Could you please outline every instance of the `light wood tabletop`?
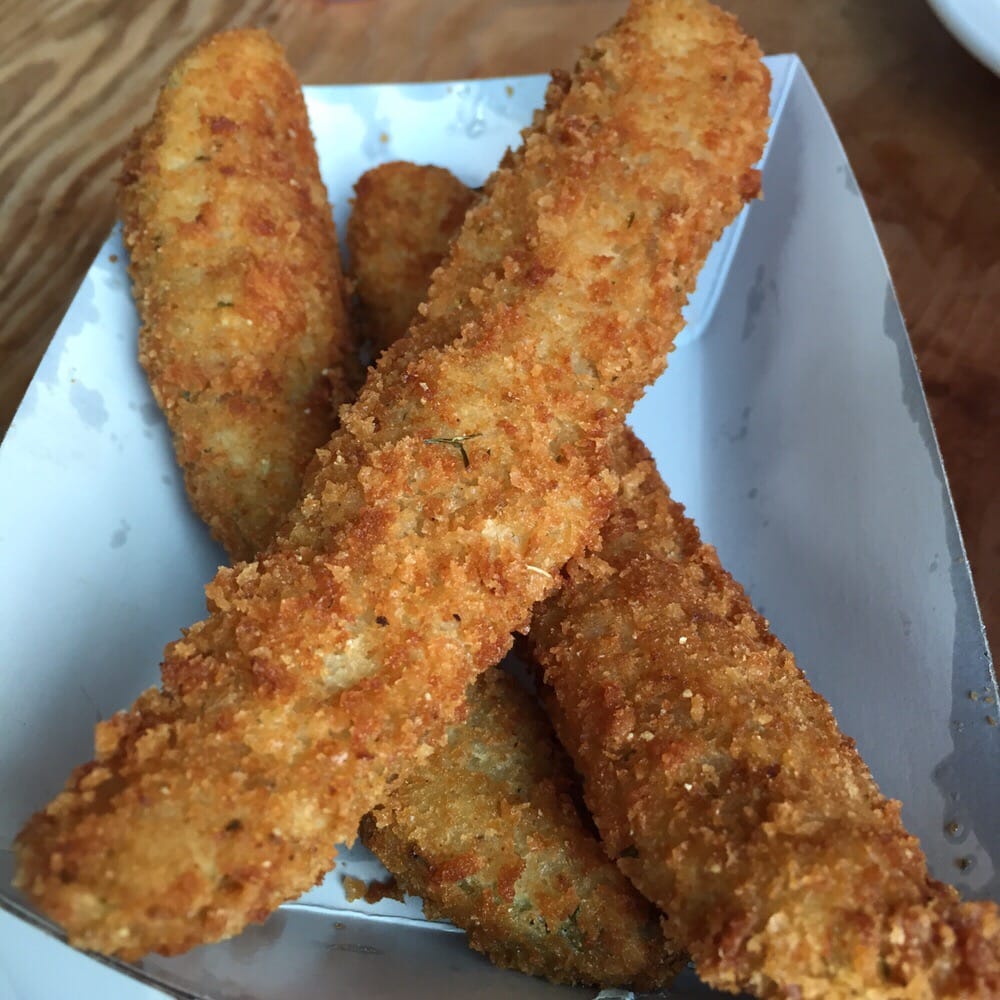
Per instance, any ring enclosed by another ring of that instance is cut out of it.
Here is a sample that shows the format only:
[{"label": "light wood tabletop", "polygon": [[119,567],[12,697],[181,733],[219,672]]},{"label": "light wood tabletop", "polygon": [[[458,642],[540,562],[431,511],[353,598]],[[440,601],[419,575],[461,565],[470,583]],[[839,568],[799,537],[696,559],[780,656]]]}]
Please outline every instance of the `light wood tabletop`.
[{"label": "light wood tabletop", "polygon": [[[624,10],[624,0],[221,0],[190,3],[173,0],[0,0],[0,433],[4,432],[46,346],[114,218],[114,180],[124,139],[149,115],[158,85],[179,55],[204,35],[230,25],[267,27],[286,47],[304,83],[426,80],[539,72],[572,62],[575,50]],[[953,41],[922,0],[725,0],[769,53],[798,52],[815,80],[845,144],[881,238],[918,358],[987,624],[995,640],[1000,633],[1000,144],[1000,82]]]}]

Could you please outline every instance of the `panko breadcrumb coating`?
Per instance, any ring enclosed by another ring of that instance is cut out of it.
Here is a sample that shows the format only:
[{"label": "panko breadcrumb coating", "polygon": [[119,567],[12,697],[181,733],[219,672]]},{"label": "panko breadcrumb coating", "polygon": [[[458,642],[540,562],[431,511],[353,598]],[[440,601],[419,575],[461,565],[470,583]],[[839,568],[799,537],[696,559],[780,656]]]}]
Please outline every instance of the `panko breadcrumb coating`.
[{"label": "panko breadcrumb coating", "polygon": [[363,330],[379,353],[406,333],[421,303],[425,300],[432,272],[438,267],[476,194],[445,168],[392,161],[365,172],[355,186],[354,208],[347,224],[346,239],[351,258],[351,272],[359,303],[358,315]]},{"label": "panko breadcrumb coating", "polygon": [[249,559],[266,547],[300,495],[302,476],[315,451],[328,440],[336,407],[346,401],[359,380],[354,344],[346,322],[337,238],[318,164],[301,89],[279,46],[263,31],[238,30],[215,35],[177,64],[161,93],[151,122],[135,136],[125,158],[119,193],[124,235],[141,320],[140,357],[156,398],[167,418],[191,503],[233,559]]},{"label": "panko breadcrumb coating", "polygon": [[423,897],[427,916],[446,918],[465,930],[471,945],[499,965],[561,982],[652,989],[668,984],[686,961],[668,950],[658,914],[608,859],[577,804],[574,773],[539,704],[500,668],[488,670],[470,690],[468,719],[450,729],[448,743],[419,768],[413,770],[361,824],[362,841],[380,858],[406,892]]},{"label": "panko breadcrumb coating", "polygon": [[96,729],[97,758],[74,772],[62,794],[30,820],[17,839],[18,886],[80,946],[133,958],[151,950],[172,953],[235,933],[309,887],[331,866],[334,843],[353,838],[360,818],[383,798],[387,780],[434,750],[462,710],[469,682],[500,658],[569,557],[595,542],[617,485],[607,468],[609,439],[646,385],[661,372],[699,262],[747,197],[757,194],[769,81],[758,50],[731,19],[701,0],[634,0],[620,24],[585,52],[572,77],[559,77],[518,153],[505,159],[434,279],[423,319],[385,354],[317,461],[300,504],[272,547],[257,560],[222,569],[207,589],[210,614],[166,650],[162,685]]},{"label": "panko breadcrumb coating", "polygon": [[[538,703],[498,668],[488,671],[468,692],[468,721],[450,728],[448,741],[426,762],[395,783],[385,801],[361,821],[361,837],[408,893],[422,897],[427,915],[445,918],[465,930],[470,944],[499,965],[562,982],[653,988],[667,984],[682,963],[668,948],[656,912],[606,856],[587,819],[578,811],[579,790],[571,767]],[[365,317],[391,343],[405,332],[400,303],[416,308],[426,297],[431,270],[427,247],[444,252],[441,241],[453,237],[462,223],[453,206],[468,204],[476,195],[443,169],[398,162],[369,170],[360,178],[347,236],[364,234],[352,247],[358,294]]]},{"label": "panko breadcrumb coating", "polygon": [[534,617],[528,643],[554,693],[551,706],[558,733],[584,779],[585,794],[607,849],[642,892],[669,913],[671,933],[690,950],[702,980],[722,990],[798,1000],[982,1000],[1000,996],[1000,918],[993,902],[960,902],[955,890],[930,878],[917,841],[902,828],[899,803],[883,798],[851,741],[839,731],[826,701],[811,689],[803,674],[669,494],[642,445],[629,434],[615,446],[615,466],[622,483],[616,507],[604,529],[601,553],[569,564],[567,584]]}]

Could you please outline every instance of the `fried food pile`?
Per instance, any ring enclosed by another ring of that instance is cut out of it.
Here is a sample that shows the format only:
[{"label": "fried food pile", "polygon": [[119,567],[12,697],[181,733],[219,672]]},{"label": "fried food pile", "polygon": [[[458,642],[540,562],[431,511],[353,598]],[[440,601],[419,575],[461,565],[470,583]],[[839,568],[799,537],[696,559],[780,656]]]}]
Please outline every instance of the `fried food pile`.
[{"label": "fried food pile", "polygon": [[[96,759],[75,770],[62,794],[30,820],[17,839],[19,887],[81,946],[134,958],[152,949],[168,954],[232,934],[315,883],[332,865],[334,844],[354,837],[361,816],[381,801],[389,780],[434,750],[464,708],[466,687],[509,649],[511,632],[527,626],[532,605],[554,590],[563,564],[595,542],[618,485],[609,468],[609,439],[646,385],[662,371],[699,261],[756,186],[755,164],[762,151],[768,83],[756,49],[727,18],[698,2],[640,2],[583,56],[573,74],[557,78],[521,147],[496,171],[434,278],[421,320],[382,357],[307,476],[301,499],[272,545],[252,561],[221,569],[206,591],[210,614],[165,650],[161,685],[96,730]],[[723,41],[692,92],[685,80],[700,59],[683,57],[714,33]],[[692,123],[719,123],[711,150],[692,137]],[[702,10],[694,32],[683,18]]]},{"label": "fried food pile", "polygon": [[[828,710],[662,484],[646,451],[621,422],[643,388],[660,371],[707,249],[757,187],[767,120],[767,77],[756,45],[705,0],[633,0],[624,19],[584,53],[572,75],[557,75],[520,148],[506,156],[479,198],[442,173],[403,164],[362,179],[348,237],[365,332],[384,353],[337,429],[322,406],[326,445],[283,466],[284,500],[245,475],[226,474],[204,449],[185,466],[193,502],[239,559],[208,586],[209,615],[166,650],[162,686],[97,728],[97,755],[18,836],[18,885],[81,946],[133,959],[152,949],[168,954],[236,933],[323,877],[338,842],[361,832],[407,889],[459,924],[494,961],[560,981],[651,987],[668,981],[685,949],[709,984],[764,997],[985,998],[1000,995],[1000,924],[994,904],[966,903],[927,875],[924,859]],[[350,395],[352,335],[344,322],[338,261],[314,281],[334,230],[309,150],[284,151],[279,135],[309,135],[279,52],[258,34],[232,33],[202,45],[177,70],[127,160],[122,200],[150,379],[171,420],[180,462],[203,425],[235,468],[313,427],[316,380],[333,377],[336,403]],[[268,174],[267,161],[311,194],[272,206],[294,262],[269,301],[290,305],[287,327],[276,309],[256,355],[251,350],[261,247],[250,232]],[[493,666],[530,622],[526,647],[540,674],[542,702],[580,775],[595,834],[540,704]],[[275,425],[238,419],[249,385],[264,385]],[[241,289],[236,320],[210,319],[207,307],[223,286]],[[240,47],[261,71],[248,91]],[[177,245],[158,257],[156,234]],[[219,158],[219,177],[197,157]]]}]

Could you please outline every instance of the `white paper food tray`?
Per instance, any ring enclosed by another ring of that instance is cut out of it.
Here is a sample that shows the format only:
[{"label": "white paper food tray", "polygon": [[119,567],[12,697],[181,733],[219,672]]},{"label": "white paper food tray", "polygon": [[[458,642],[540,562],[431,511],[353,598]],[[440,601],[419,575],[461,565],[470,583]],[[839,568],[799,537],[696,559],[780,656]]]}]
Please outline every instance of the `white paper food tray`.
[{"label": "white paper food tray", "polygon": [[[886,794],[902,799],[906,824],[921,839],[933,872],[971,897],[999,898],[1000,794],[996,689],[966,560],[913,356],[877,239],[845,154],[808,76],[795,56],[771,57],[773,130],[763,165],[766,200],[749,207],[714,251],[690,308],[689,327],[665,374],[638,407],[631,421],[657,457],[663,475],[834,709],[844,731],[854,736]],[[340,885],[345,872],[369,879],[380,869],[362,849],[346,852],[325,884],[236,939],[169,960],[152,955],[138,966],[103,965],[60,944],[10,886],[13,838],[25,819],[59,790],[72,767],[92,756],[92,727],[157,680],[161,647],[204,613],[202,588],[223,556],[187,506],[166,430],[136,360],[136,325],[119,236],[114,233],[91,267],[33,380],[0,452],[0,817],[0,904],[21,918],[0,912],[0,989],[21,1000],[60,997],[132,998],[161,995],[141,980],[182,996],[308,1000],[339,995],[378,998],[595,996],[494,969],[445,924],[424,922],[418,903],[347,904]],[[306,88],[324,173],[342,233],[352,186],[362,171],[391,158],[442,164],[471,184],[481,184],[541,99],[545,77],[441,84]],[[715,996],[687,973],[669,996]]]}]

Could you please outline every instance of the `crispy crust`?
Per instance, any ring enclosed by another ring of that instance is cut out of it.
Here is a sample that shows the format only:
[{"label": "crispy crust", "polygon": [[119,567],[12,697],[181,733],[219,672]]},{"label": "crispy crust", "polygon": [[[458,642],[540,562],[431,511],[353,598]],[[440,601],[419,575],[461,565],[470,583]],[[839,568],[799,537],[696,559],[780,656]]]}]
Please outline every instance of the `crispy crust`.
[{"label": "crispy crust", "polygon": [[553,691],[553,714],[558,731],[584,779],[586,797],[609,853],[645,895],[669,912],[671,932],[689,948],[703,980],[725,990],[801,1000],[945,1000],[984,1000],[1000,995],[1000,921],[993,903],[960,903],[954,890],[929,878],[919,845],[901,825],[898,803],[884,799],[850,740],[839,732],[828,704],[810,688],[800,670],[666,490],[643,446],[629,434],[614,449],[622,486],[616,507],[604,529],[601,553],[569,564],[567,584],[534,618],[528,641]]},{"label": "crispy crust", "polygon": [[[361,837],[408,893],[423,897],[427,914],[448,919],[466,931],[470,944],[499,965],[560,982],[653,989],[668,983],[683,962],[669,951],[656,913],[605,855],[588,819],[583,821],[576,802],[579,793],[573,772],[542,710],[512,680],[497,669],[488,671],[469,691],[469,715],[466,724],[450,728],[448,742],[424,764],[395,784],[384,802],[361,821]],[[349,227],[358,295],[367,321],[391,343],[405,331],[400,327],[401,304],[415,311],[426,295],[430,272],[428,247],[441,258],[475,194],[443,169],[396,162],[362,174]]]},{"label": "crispy crust", "polygon": [[[135,135],[125,158],[119,193],[124,235],[141,320],[140,357],[156,398],[167,417],[192,505],[234,559],[250,559],[267,545],[299,496],[303,474],[316,448],[327,442],[336,406],[347,400],[359,378],[344,307],[337,238],[299,85],[279,46],[264,32],[241,30],[215,35],[180,62],[162,89],[152,121]],[[331,385],[323,371],[335,372]]]},{"label": "crispy crust", "polygon": [[450,728],[448,742],[361,822],[362,839],[386,865],[406,892],[422,896],[428,916],[447,918],[466,930],[470,944],[500,965],[559,982],[654,989],[669,983],[684,961],[668,951],[656,912],[607,858],[579,810],[572,768],[537,701],[498,668],[486,672],[470,690],[466,723]]},{"label": "crispy crust", "polygon": [[[471,211],[446,265],[436,273],[423,321],[386,353],[317,462],[302,501],[273,547],[257,561],[221,570],[207,591],[211,615],[166,649],[162,690],[151,690],[97,730],[97,759],[75,771],[63,793],[30,820],[18,838],[18,885],[81,946],[134,958],[151,949],[170,954],[235,932],[313,884],[330,866],[334,843],[353,838],[360,817],[380,801],[388,778],[432,751],[461,710],[469,682],[499,659],[568,558],[595,541],[614,494],[615,480],[607,471],[609,437],[646,385],[661,371],[698,263],[753,187],[746,182],[762,150],[768,86],[758,49],[726,17],[700,0],[635,0],[627,15],[551,93],[521,149],[494,175],[487,198]],[[468,469],[444,438],[472,433]]]},{"label": "crispy crust", "polygon": [[351,258],[352,277],[359,302],[358,313],[363,330],[378,353],[405,335],[421,303],[425,301],[432,273],[440,264],[476,195],[449,171],[439,167],[393,161],[365,172],[356,184],[354,206],[347,227],[346,239]]}]

